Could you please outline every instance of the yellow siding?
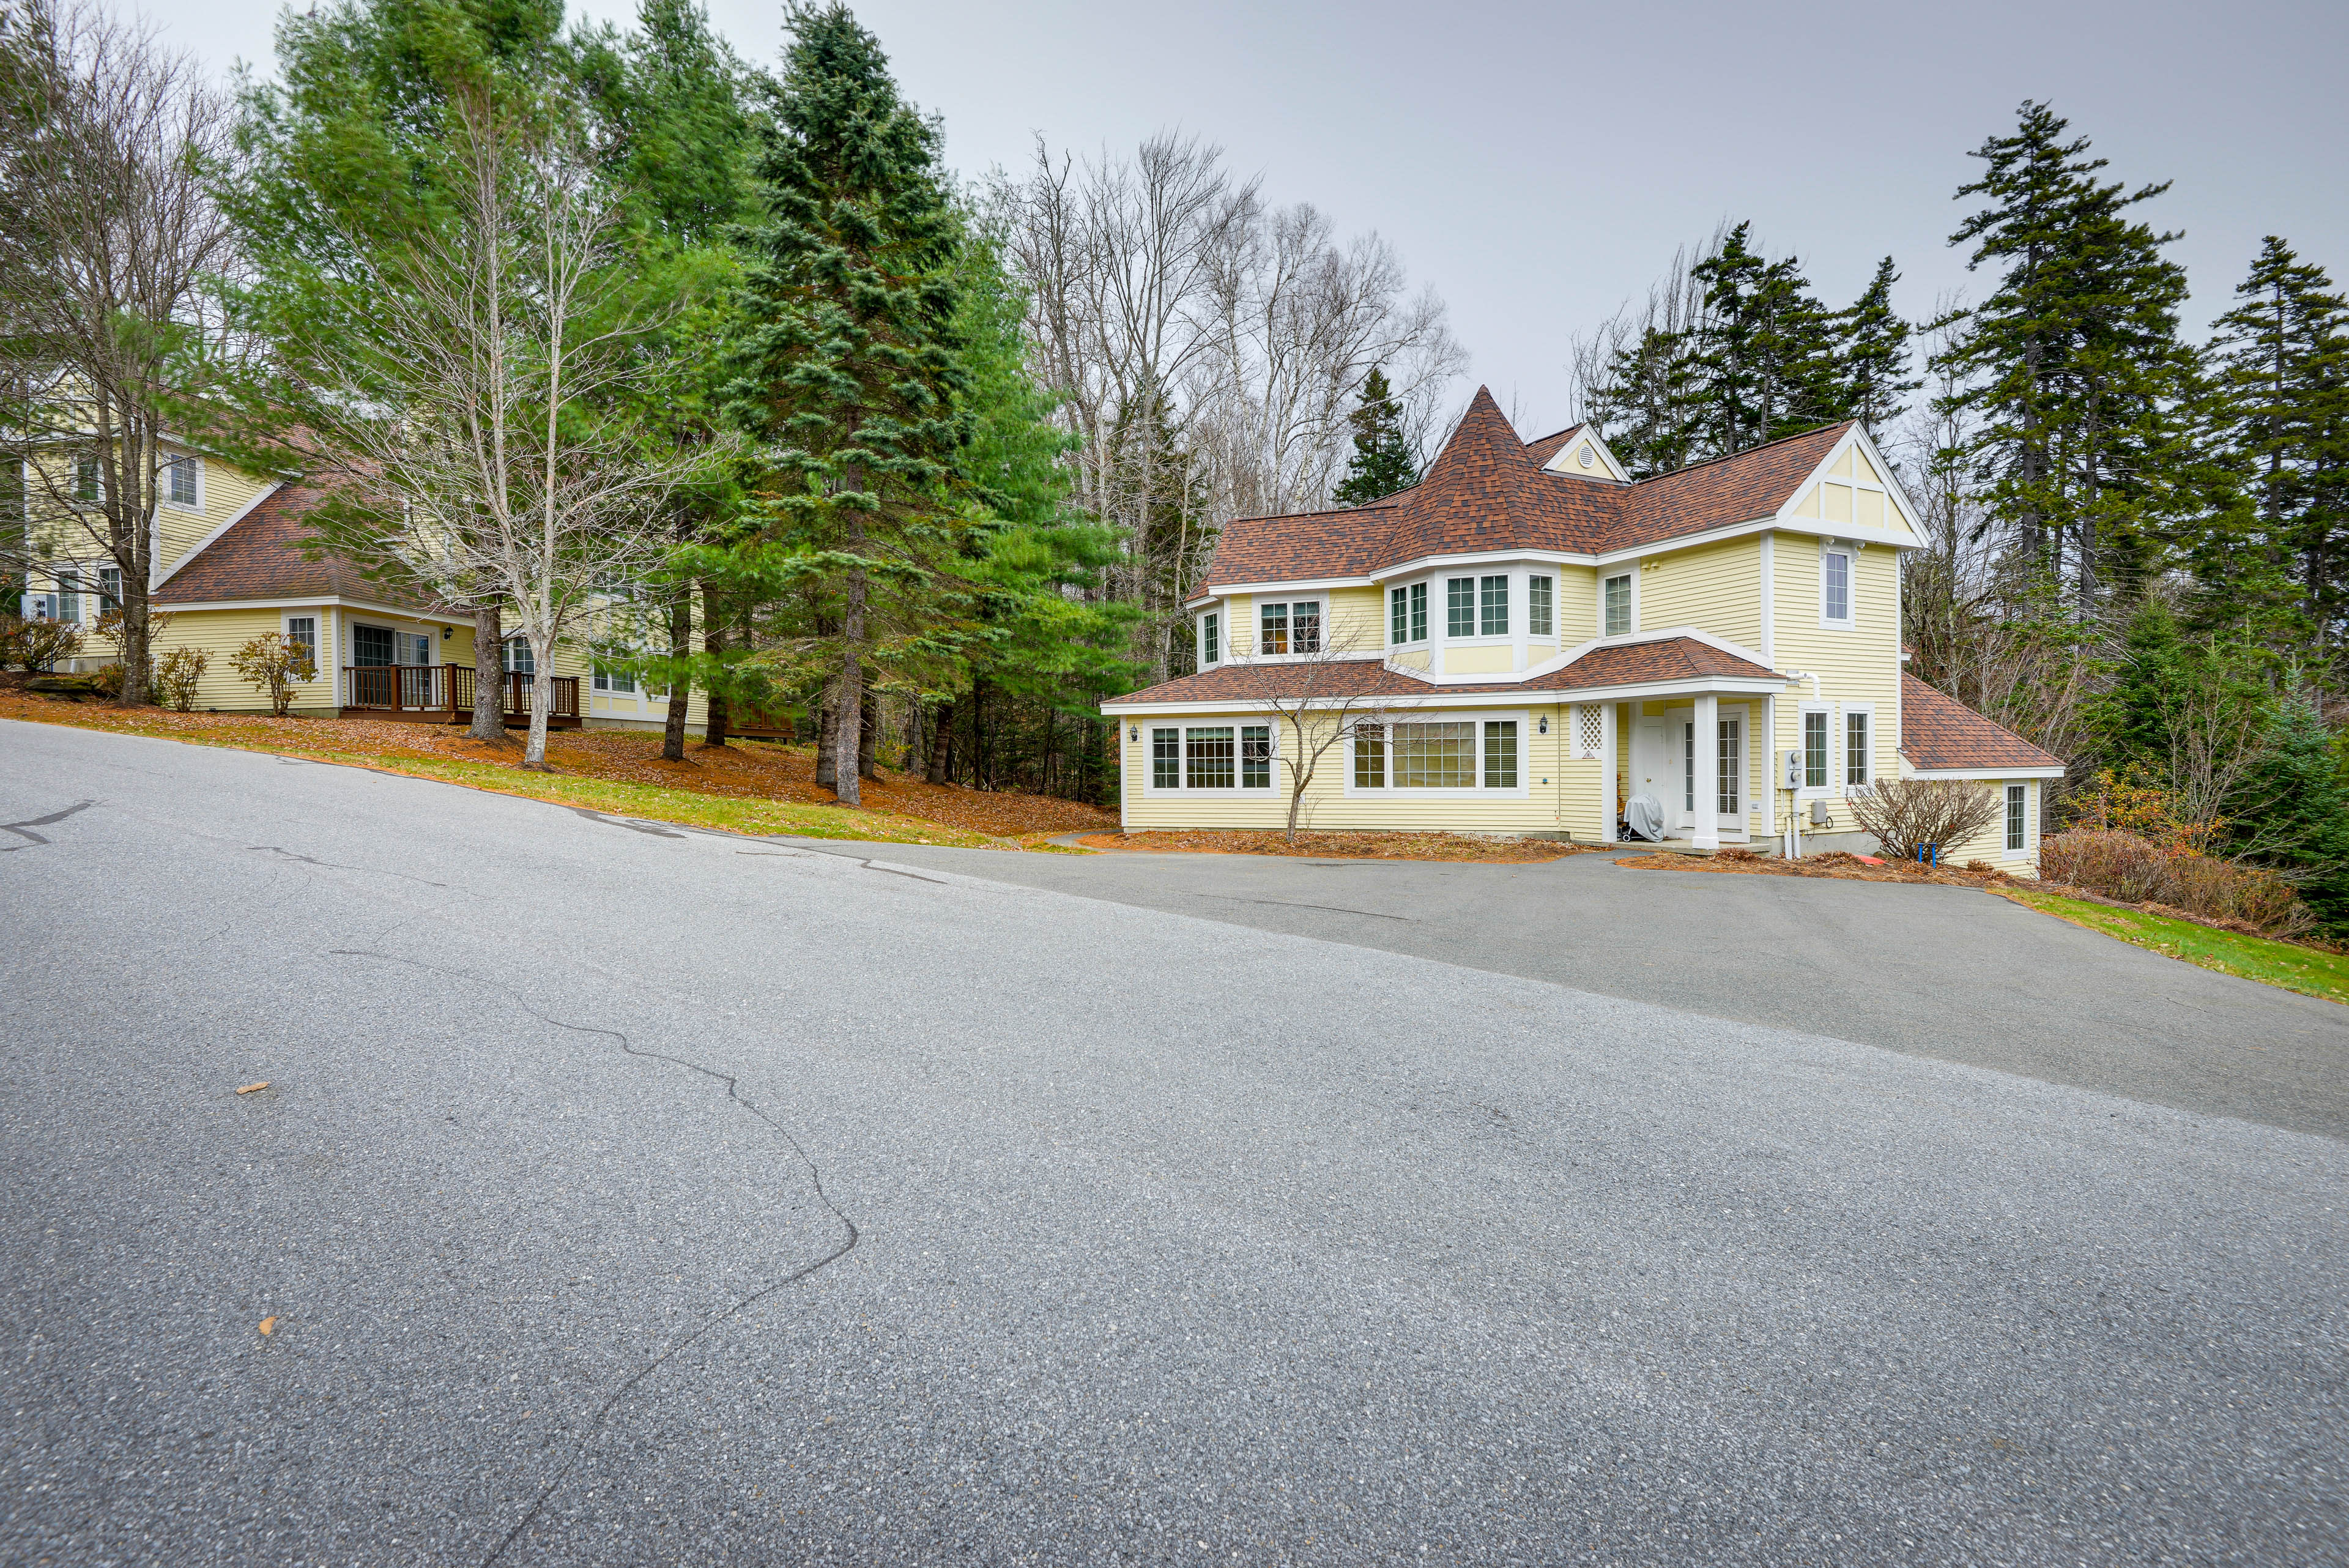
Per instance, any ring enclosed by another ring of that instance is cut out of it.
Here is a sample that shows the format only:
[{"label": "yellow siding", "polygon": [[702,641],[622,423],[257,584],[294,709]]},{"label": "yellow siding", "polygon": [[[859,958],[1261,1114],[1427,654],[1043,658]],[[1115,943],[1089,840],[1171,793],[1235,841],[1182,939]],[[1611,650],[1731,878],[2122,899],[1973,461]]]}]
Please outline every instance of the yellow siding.
[{"label": "yellow siding", "polygon": [[[1223,714],[1124,715],[1119,727],[1125,825],[1131,830],[1285,826],[1292,784],[1287,758],[1297,751],[1294,733],[1278,716],[1236,711]],[[1512,833],[1571,831],[1578,838],[1595,838],[1599,829],[1599,791],[1601,764],[1565,759],[1568,708],[1539,705],[1507,714],[1520,719],[1520,764],[1527,787],[1522,799],[1495,793],[1495,798],[1417,796],[1408,790],[1348,796],[1344,784],[1351,764],[1350,745],[1341,740],[1321,754],[1307,790],[1300,825],[1324,830],[1361,829]],[[1271,789],[1241,796],[1151,793],[1147,788],[1153,724],[1185,726],[1268,723],[1281,730]],[[1481,717],[1489,710],[1423,708],[1403,717],[1432,721]],[[1551,732],[1538,732],[1545,716]],[[1138,726],[1140,740],[1125,738]]]},{"label": "yellow siding", "polygon": [[[194,648],[209,655],[209,663],[197,689],[194,705],[198,711],[268,711],[266,691],[244,680],[233,668],[231,660],[244,642],[266,633],[283,631],[286,610],[256,608],[174,612],[157,646],[157,659],[179,648]],[[324,667],[329,652],[325,609],[296,611],[320,617],[320,670],[318,679],[301,687],[293,705],[296,712],[325,713],[336,710],[335,671]]]},{"label": "yellow siding", "polygon": [[[1857,829],[1842,794],[1843,705],[1872,704],[1870,776],[1883,780],[1899,776],[1897,751],[1899,651],[1897,552],[1876,545],[1858,549],[1852,561],[1853,626],[1846,629],[1820,625],[1820,550],[1816,538],[1780,532],[1773,539],[1775,668],[1816,674],[1817,700],[1830,710],[1830,826],[1820,829],[1811,826],[1807,796],[1800,804],[1806,832],[1838,832]],[[1801,711],[1813,701],[1814,682],[1806,679],[1779,695],[1775,750],[1780,753],[1801,744]],[[1788,795],[1779,791],[1775,800],[1780,826]]]},{"label": "yellow siding", "polygon": [[1571,566],[1556,566],[1557,627],[1562,646],[1574,646],[1599,635],[1603,628],[1599,625],[1597,601],[1599,575],[1593,568]]},{"label": "yellow siding", "polygon": [[157,516],[157,566],[159,573],[171,571],[202,539],[246,508],[274,482],[249,474],[216,458],[202,458],[201,510],[183,509],[166,504],[160,505]]},{"label": "yellow siding", "polygon": [[1506,646],[1455,646],[1447,647],[1444,652],[1444,670],[1447,675],[1496,673],[1510,673],[1515,668],[1515,649]]},{"label": "yellow siding", "polygon": [[[1985,780],[1982,786],[1992,791],[1999,803],[1999,813],[1982,832],[1958,845],[1943,846],[1943,863],[1961,867],[1970,859],[1981,859],[2017,876],[2036,876],[2037,846],[2040,830],[2040,805],[2044,784],[2038,780]],[[2005,846],[2004,801],[2007,785],[2017,782],[2026,788],[2024,849],[2010,852]]]},{"label": "yellow siding", "polygon": [[1386,647],[1386,628],[1382,607],[1383,590],[1374,587],[1331,590],[1322,596],[1326,602],[1324,629],[1328,648],[1369,653]]},{"label": "yellow siding", "polygon": [[1638,585],[1640,630],[1655,630],[1682,626],[1692,626],[1750,649],[1758,649],[1762,639],[1759,581],[1759,545],[1754,537],[1747,536],[1691,549],[1659,553],[1646,558],[1655,566],[1640,565]]}]

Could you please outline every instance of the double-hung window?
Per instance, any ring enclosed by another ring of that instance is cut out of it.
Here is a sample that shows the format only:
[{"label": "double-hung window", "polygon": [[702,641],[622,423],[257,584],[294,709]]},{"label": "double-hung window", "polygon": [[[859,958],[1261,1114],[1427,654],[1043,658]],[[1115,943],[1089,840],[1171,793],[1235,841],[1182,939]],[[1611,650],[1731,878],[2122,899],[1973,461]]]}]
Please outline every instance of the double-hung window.
[{"label": "double-hung window", "polygon": [[2021,852],[2026,849],[2028,786],[2022,784],[2009,784],[2004,790],[2004,846],[2008,852]]},{"label": "double-hung window", "polygon": [[1172,790],[1180,788],[1182,740],[1180,728],[1158,727],[1152,730],[1152,787],[1156,790]]},{"label": "double-hung window", "polygon": [[1532,575],[1527,577],[1526,633],[1528,637],[1546,638],[1555,636],[1554,579],[1547,575]]},{"label": "double-hung window", "polygon": [[1428,584],[1423,582],[1411,585],[1411,641],[1423,642],[1428,639]]},{"label": "double-hung window", "polygon": [[1802,715],[1804,744],[1804,787],[1807,789],[1826,789],[1829,782],[1829,732],[1830,715],[1824,711],[1806,711]]},{"label": "double-hung window", "polygon": [[1630,573],[1606,577],[1603,586],[1603,635],[1609,637],[1627,635],[1633,630],[1633,578]]},{"label": "double-hung window", "polygon": [[635,676],[626,670],[600,665],[593,674],[593,688],[597,691],[623,694],[633,694],[636,689]]},{"label": "double-hung window", "polygon": [[199,460],[191,456],[179,456],[167,459],[163,465],[163,488],[166,499],[175,507],[193,509],[199,505]]},{"label": "double-hung window", "polygon": [[527,678],[534,678],[534,654],[527,638],[516,636],[505,639],[502,645],[502,662],[505,673],[521,675]]},{"label": "double-hung window", "polygon": [[1399,646],[1413,640],[1409,634],[1409,589],[1399,585],[1390,589],[1390,620],[1389,641],[1391,646]]},{"label": "double-hung window", "polygon": [[1240,784],[1242,788],[1269,788],[1272,781],[1272,759],[1271,732],[1269,725],[1245,725],[1240,727]]},{"label": "double-hung window", "polygon": [[1484,723],[1484,787],[1490,789],[1516,789],[1518,780],[1518,740],[1516,721],[1488,721]]},{"label": "double-hung window", "polygon": [[313,616],[287,616],[284,622],[285,639],[288,643],[300,648],[308,653],[314,669],[318,665],[317,618]]},{"label": "double-hung window", "polygon": [[1386,785],[1387,767],[1387,744],[1385,726],[1369,723],[1356,723],[1353,733],[1354,758],[1353,783],[1357,789],[1382,788]]},{"label": "double-hung window", "polygon": [[98,591],[101,614],[120,609],[121,569],[116,566],[103,566],[98,570]]},{"label": "double-hung window", "polygon": [[76,460],[75,470],[75,492],[77,500],[83,503],[98,503],[101,498],[101,487],[102,483],[100,463],[94,456]]},{"label": "double-hung window", "polygon": [[1450,639],[1465,639],[1475,636],[1475,578],[1464,576],[1446,579],[1446,636]]},{"label": "double-hung window", "polygon": [[1215,664],[1220,661],[1220,620],[1218,612],[1208,612],[1201,617],[1201,662],[1203,666]]},{"label": "double-hung window", "polygon": [[1870,784],[1870,714],[1865,711],[1847,711],[1846,714],[1846,785],[1864,792]]},{"label": "double-hung window", "polygon": [[1311,654],[1320,651],[1320,605],[1319,601],[1296,601],[1288,603],[1268,603],[1260,607],[1260,653],[1265,655]]},{"label": "double-hung window", "polygon": [[1506,575],[1486,575],[1481,578],[1480,608],[1480,634],[1488,637],[1504,637],[1509,635],[1509,577]]},{"label": "double-hung window", "polygon": [[1824,625],[1835,627],[1850,627],[1854,620],[1853,609],[1852,557],[1850,552],[1842,546],[1830,545],[1823,549],[1821,556],[1821,618]]}]

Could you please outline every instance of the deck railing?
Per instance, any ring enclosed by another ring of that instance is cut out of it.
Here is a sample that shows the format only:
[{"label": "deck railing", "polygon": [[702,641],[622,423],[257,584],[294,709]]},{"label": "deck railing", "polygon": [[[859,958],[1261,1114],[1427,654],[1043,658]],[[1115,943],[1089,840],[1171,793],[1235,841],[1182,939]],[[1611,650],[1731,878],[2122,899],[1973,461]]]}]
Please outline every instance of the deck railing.
[{"label": "deck railing", "polygon": [[[426,666],[346,666],[346,708],[390,712],[447,715],[452,722],[472,711],[477,674],[471,666],[448,664]],[[508,722],[527,722],[534,676],[510,672],[502,678],[502,711]],[[576,719],[579,715],[579,681],[577,677],[550,677],[550,718]]]}]

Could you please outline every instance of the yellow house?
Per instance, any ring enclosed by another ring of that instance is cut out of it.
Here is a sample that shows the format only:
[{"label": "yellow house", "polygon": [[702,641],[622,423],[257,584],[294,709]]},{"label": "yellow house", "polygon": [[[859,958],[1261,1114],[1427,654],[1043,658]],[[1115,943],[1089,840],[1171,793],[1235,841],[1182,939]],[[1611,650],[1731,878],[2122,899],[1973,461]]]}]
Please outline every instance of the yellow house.
[{"label": "yellow house", "polygon": [[[256,476],[191,446],[173,442],[161,452],[153,543],[152,607],[171,618],[153,649],[158,659],[177,647],[200,648],[210,656],[193,703],[199,711],[266,711],[267,696],[231,668],[234,651],[257,635],[275,631],[310,649],[318,675],[298,690],[294,712],[463,724],[471,719],[475,666],[472,617],[372,583],[343,558],[305,551],[305,515],[324,499],[321,490],[298,480]],[[114,661],[119,651],[97,628],[100,617],[119,599],[119,568],[109,560],[77,558],[78,530],[52,524],[45,531],[57,553],[30,576],[21,614],[78,622],[85,633],[83,650],[67,667],[86,670]],[[551,677],[554,727],[661,728],[667,721],[667,692],[648,691],[625,671],[598,668],[582,647],[560,643]],[[506,722],[527,724],[529,689],[538,678],[527,641],[509,637],[501,650]],[[689,697],[688,729],[704,731],[706,701],[698,691]],[[736,723],[737,733],[774,732]]]},{"label": "yellow house", "polygon": [[1433,829],[1550,836],[1599,844],[1643,837],[1702,850],[1737,844],[1773,853],[1872,848],[1849,804],[1886,778],[1912,775],[1975,779],[1999,792],[2002,817],[1976,842],[1944,852],[2035,870],[2042,790],[2064,763],[1902,671],[1899,553],[1922,543],[1912,508],[1863,430],[1842,423],[1635,483],[1587,426],[1524,443],[1482,389],[1417,487],[1361,507],[1229,523],[1191,610],[1198,671],[1102,704],[1120,727],[1123,822],[1131,830],[1279,826],[1288,811],[1290,760],[1313,761],[1304,814],[1314,828]]}]

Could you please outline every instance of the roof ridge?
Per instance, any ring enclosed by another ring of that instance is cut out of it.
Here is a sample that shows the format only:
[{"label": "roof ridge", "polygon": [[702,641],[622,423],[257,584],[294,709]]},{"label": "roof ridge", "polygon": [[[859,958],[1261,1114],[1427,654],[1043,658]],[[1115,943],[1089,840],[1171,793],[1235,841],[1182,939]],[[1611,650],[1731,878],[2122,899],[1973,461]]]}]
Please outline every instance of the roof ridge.
[{"label": "roof ridge", "polygon": [[1737,460],[1769,449],[1777,445],[1811,437],[1824,431],[1854,426],[1857,421],[1848,419],[1829,422],[1758,444],[1750,448],[1687,464],[1681,468],[1633,482],[1635,487],[1694,472],[1702,468]]}]

